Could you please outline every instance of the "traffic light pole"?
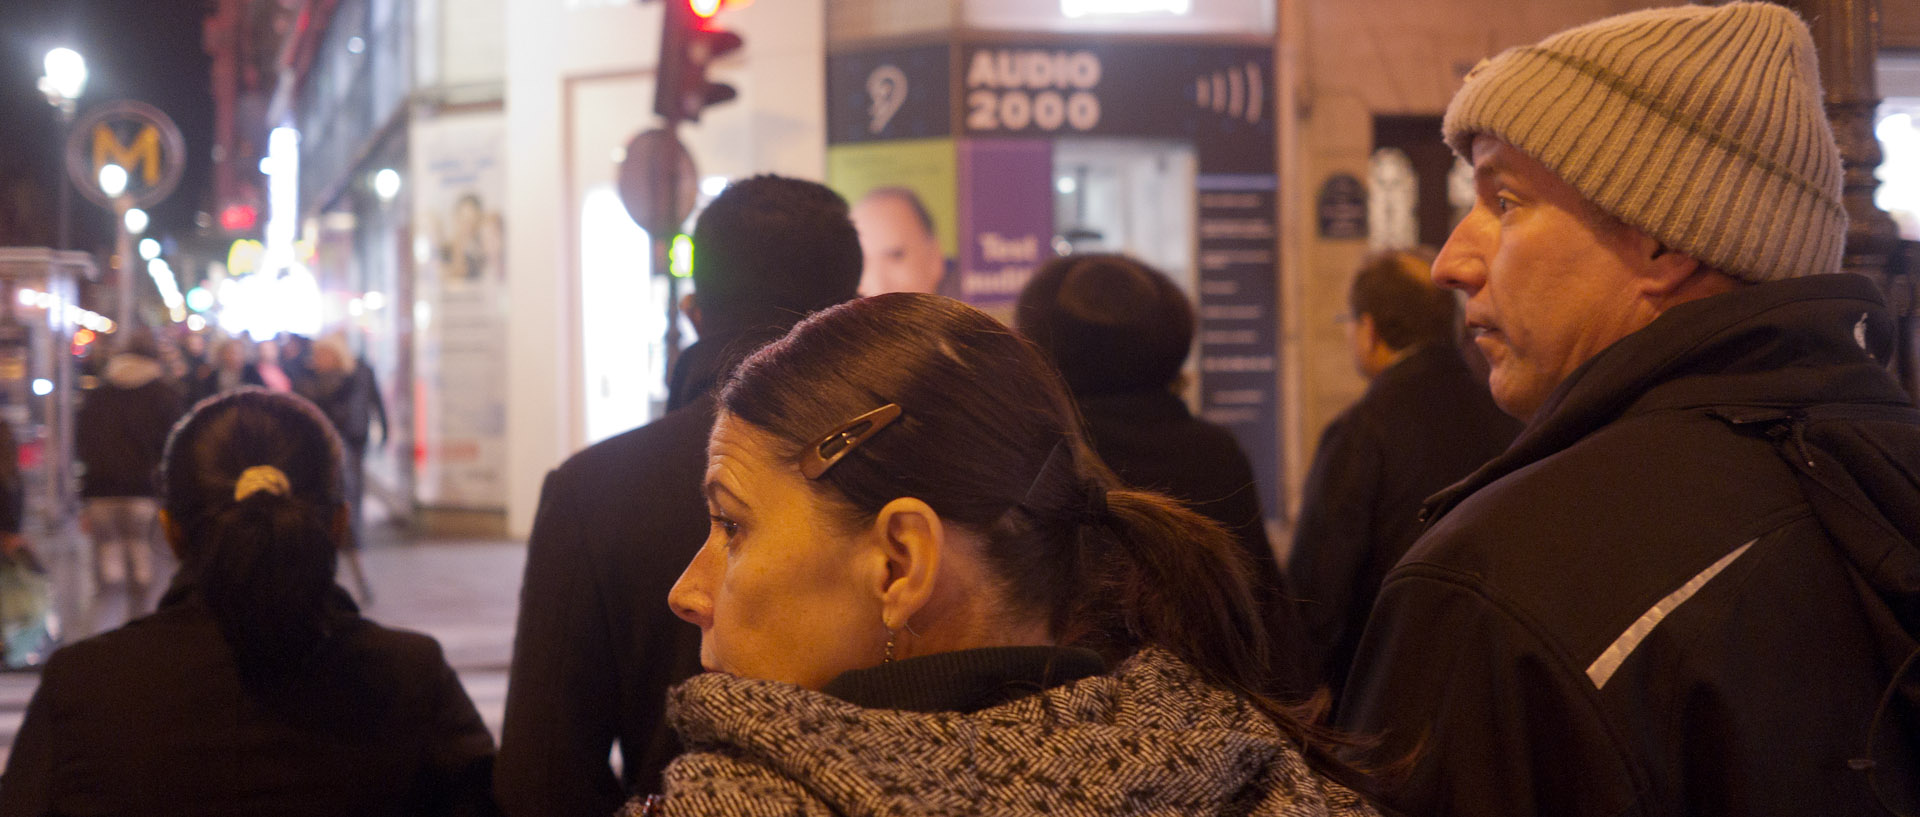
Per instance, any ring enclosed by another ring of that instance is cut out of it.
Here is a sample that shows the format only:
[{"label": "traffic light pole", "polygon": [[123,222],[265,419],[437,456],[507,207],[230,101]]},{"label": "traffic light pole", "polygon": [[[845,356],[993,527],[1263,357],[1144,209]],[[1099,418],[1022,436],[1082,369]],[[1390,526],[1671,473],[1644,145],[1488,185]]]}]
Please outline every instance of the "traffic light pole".
[{"label": "traffic light pole", "polygon": [[[713,61],[742,47],[741,36],[715,26],[711,19],[723,3],[711,2],[697,8],[691,0],[667,0],[664,4],[660,57],[656,70],[654,109],[664,120],[665,139],[679,155],[655,168],[649,179],[658,194],[646,197],[656,204],[654,216],[669,211],[677,213],[671,220],[661,219],[647,227],[651,245],[653,272],[667,274],[666,331],[664,341],[669,385],[681,353],[679,280],[672,269],[671,243],[687,213],[675,206],[682,184],[691,184],[692,168],[689,158],[684,168],[680,162],[685,153],[676,136],[681,122],[698,122],[703,108],[733,99],[737,94],[733,86],[709,81],[706,70]],[[693,195],[689,192],[685,206],[691,209]]]},{"label": "traffic light pole", "polygon": [[671,385],[678,364],[683,340],[679,325],[680,312],[679,305],[680,294],[679,277],[672,273],[670,253],[671,235],[664,231],[648,232],[651,246],[653,275],[664,271],[667,279],[667,295],[665,307],[666,327],[664,338],[667,383]]}]

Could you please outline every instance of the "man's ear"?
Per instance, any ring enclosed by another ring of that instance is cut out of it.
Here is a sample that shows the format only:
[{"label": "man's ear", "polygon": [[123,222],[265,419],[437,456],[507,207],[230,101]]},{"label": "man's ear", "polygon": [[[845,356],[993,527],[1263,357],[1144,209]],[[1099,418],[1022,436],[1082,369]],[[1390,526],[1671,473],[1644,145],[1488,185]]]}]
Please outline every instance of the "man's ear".
[{"label": "man's ear", "polygon": [[341,503],[334,506],[334,510],[331,521],[330,532],[335,539],[336,549],[345,551],[351,547],[351,515],[349,506],[345,503]]},{"label": "man's ear", "polygon": [[1640,238],[1645,259],[1641,287],[1645,294],[1656,299],[1663,299],[1671,297],[1691,281],[1704,267],[1698,259],[1685,252],[1666,246],[1658,241],[1642,234]]},{"label": "man's ear", "polygon": [[945,529],[937,513],[923,501],[908,496],[891,501],[880,510],[874,521],[874,532],[879,538],[885,565],[878,589],[884,625],[890,630],[905,628],[910,618],[923,608],[932,597],[946,541]]},{"label": "man's ear", "polygon": [[163,536],[176,560],[182,559],[185,540],[184,532],[167,510],[163,509],[158,512],[158,521],[163,532]]},{"label": "man's ear", "polygon": [[682,296],[678,305],[680,312],[685,315],[697,334],[702,331],[703,315],[698,305],[697,300],[691,292]]},{"label": "man's ear", "polygon": [[1376,324],[1372,314],[1363,312],[1354,317],[1354,329],[1357,339],[1364,347],[1370,351],[1380,343]]}]

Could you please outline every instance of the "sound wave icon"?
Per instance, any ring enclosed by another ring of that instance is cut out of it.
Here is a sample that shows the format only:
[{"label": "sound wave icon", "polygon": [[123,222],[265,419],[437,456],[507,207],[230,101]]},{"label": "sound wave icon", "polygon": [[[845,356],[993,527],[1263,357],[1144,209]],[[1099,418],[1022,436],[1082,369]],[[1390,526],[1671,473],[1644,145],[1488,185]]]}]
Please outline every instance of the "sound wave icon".
[{"label": "sound wave icon", "polygon": [[1249,62],[1239,67],[1226,69],[1195,78],[1195,100],[1199,107],[1255,123],[1259,122],[1263,116],[1264,96],[1263,72],[1257,64]]}]

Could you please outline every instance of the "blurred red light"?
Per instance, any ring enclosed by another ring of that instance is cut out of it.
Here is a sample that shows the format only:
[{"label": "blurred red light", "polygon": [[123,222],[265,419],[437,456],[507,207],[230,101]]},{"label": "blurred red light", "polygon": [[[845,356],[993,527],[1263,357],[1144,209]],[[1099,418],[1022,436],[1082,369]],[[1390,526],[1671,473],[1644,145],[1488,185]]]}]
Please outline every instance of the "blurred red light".
[{"label": "blurred red light", "polygon": [[702,19],[709,19],[718,13],[725,0],[688,0],[690,8],[694,15]]},{"label": "blurred red light", "polygon": [[233,232],[253,229],[257,221],[257,214],[254,208],[248,205],[239,204],[229,206],[221,211],[219,218],[220,225],[225,230]]},{"label": "blurred red light", "polygon": [[75,332],[73,342],[75,346],[84,346],[92,342],[96,339],[96,333],[89,329],[83,328]]}]

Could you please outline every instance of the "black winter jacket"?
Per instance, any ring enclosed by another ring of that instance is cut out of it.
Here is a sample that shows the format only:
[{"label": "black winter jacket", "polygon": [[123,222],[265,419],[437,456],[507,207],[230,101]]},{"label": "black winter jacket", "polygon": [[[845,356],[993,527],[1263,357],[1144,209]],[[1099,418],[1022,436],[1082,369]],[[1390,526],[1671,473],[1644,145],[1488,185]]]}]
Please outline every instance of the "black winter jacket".
[{"label": "black winter jacket", "polygon": [[1167,389],[1075,394],[1095,453],[1127,484],[1173,496],[1231,531],[1253,570],[1253,590],[1266,615],[1276,676],[1274,691],[1301,698],[1313,690],[1313,680],[1305,670],[1306,637],[1293,604],[1293,596],[1266,533],[1259,492],[1249,460],[1229,430],[1193,416],[1184,402]]},{"label": "black winter jacket", "polygon": [[1342,726],[1386,735],[1387,754],[1421,747],[1413,772],[1392,802],[1406,813],[1428,815],[1781,815],[1878,813],[1866,766],[1883,793],[1911,799],[1920,749],[1920,681],[1899,688],[1875,728],[1876,713],[1898,667],[1915,655],[1920,605],[1920,417],[1881,364],[1892,348],[1893,322],[1871,283],[1853,276],[1819,276],[1758,285],[1678,306],[1591,359],[1563,382],[1511,449],[1428,506],[1435,521],[1386,580],[1344,696]]},{"label": "black winter jacket", "polygon": [[1337,417],[1324,432],[1309,472],[1287,567],[1312,649],[1314,679],[1339,694],[1381,583],[1421,532],[1420,509],[1425,499],[1472,473],[1504,450],[1522,426],[1493,403],[1484,379],[1475,376],[1452,345],[1424,345],[1378,374],[1361,399]]},{"label": "black winter jacket", "polygon": [[[547,476],[529,543],[495,786],[500,807],[510,816],[603,817],[616,811],[630,794],[659,792],[661,771],[682,750],[663,712],[668,688],[700,672],[700,628],[676,618],[666,603],[667,593],[705,541],[709,523],[702,487],[708,434],[717,414],[711,390],[744,356],[785,331],[782,326],[744,335],[704,338],[683,352],[675,372],[668,413],[651,423],[600,442],[574,455]],[[610,747],[617,742],[623,763],[619,777],[608,763]]]},{"label": "black winter jacket", "polygon": [[494,815],[488,780],[493,751],[492,737],[435,640],[424,635],[384,628],[361,617],[343,591],[333,593],[335,627],[291,682],[266,691],[246,685],[214,615],[183,579],[170,589],[157,612],[113,631],[65,647],[50,657],[14,744],[0,791],[0,815],[15,817],[58,815],[390,815],[394,817]]}]

